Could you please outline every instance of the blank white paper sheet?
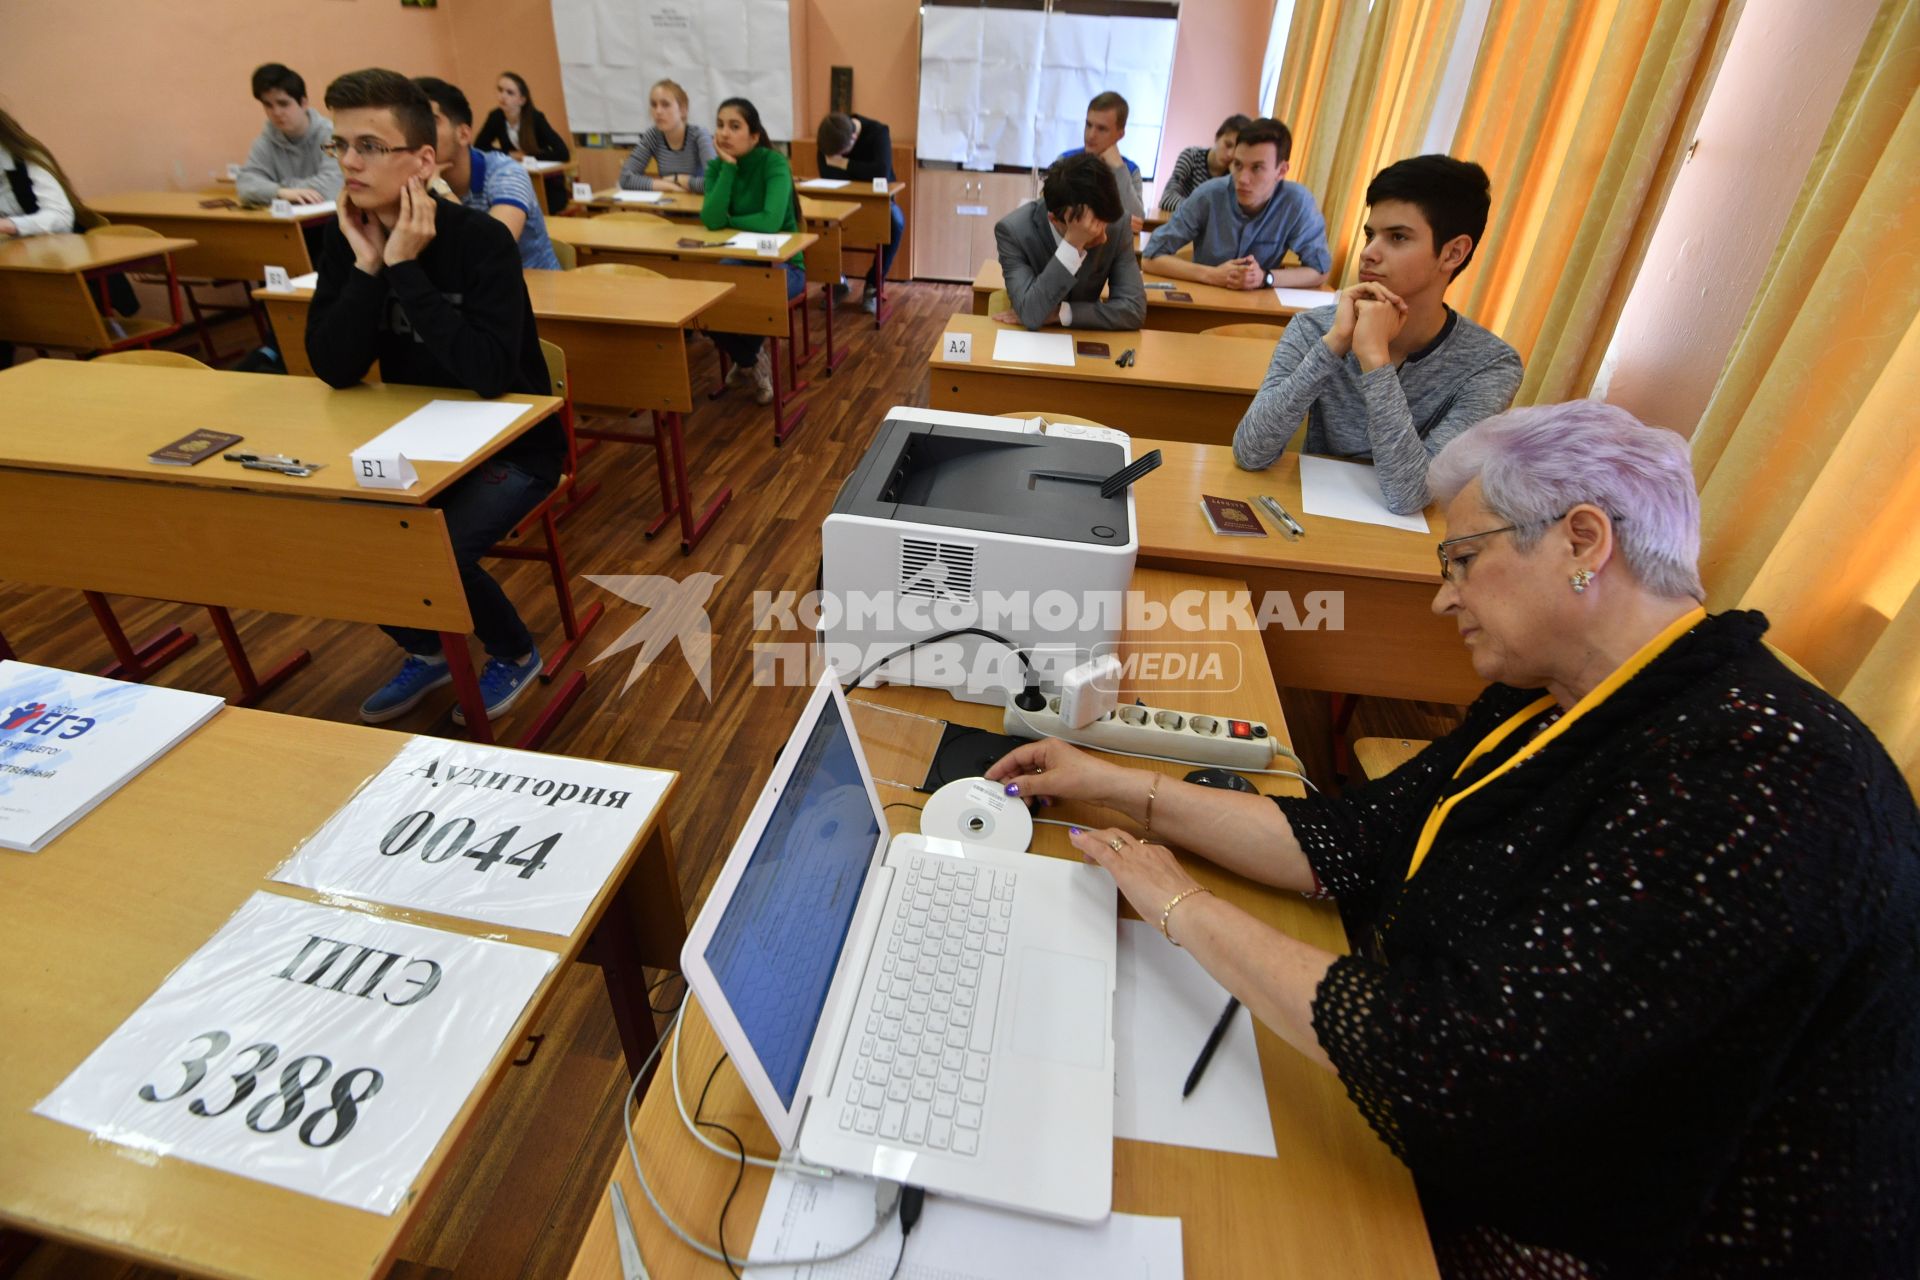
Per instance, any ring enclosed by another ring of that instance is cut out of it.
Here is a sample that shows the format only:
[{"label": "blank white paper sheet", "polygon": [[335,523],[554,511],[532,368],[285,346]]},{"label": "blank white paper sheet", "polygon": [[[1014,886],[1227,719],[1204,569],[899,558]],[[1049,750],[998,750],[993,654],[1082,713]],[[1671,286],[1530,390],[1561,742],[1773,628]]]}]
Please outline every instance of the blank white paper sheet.
[{"label": "blank white paper sheet", "polygon": [[1385,505],[1374,465],[1308,455],[1301,455],[1302,510],[1312,515],[1377,525],[1419,533],[1430,532],[1424,513],[1418,512],[1408,515],[1396,515]]},{"label": "blank white paper sheet", "polygon": [[[898,1280],[1181,1280],[1183,1274],[1181,1219],[1116,1213],[1102,1223],[1087,1225],[1055,1221],[930,1195],[928,1205],[901,1258],[898,1227],[890,1227],[853,1254],[837,1260],[792,1267],[749,1267],[743,1272],[751,1280],[887,1280],[899,1259]],[[783,1169],[773,1176],[748,1256],[767,1258],[811,1257],[838,1251],[872,1231],[875,1197],[873,1180],[848,1174],[822,1180]]]},{"label": "blank white paper sheet", "polygon": [[433,400],[353,451],[385,457],[397,453],[413,461],[461,462],[486,445],[527,410],[527,405],[513,402]]},{"label": "blank white paper sheet", "polygon": [[1250,1012],[1241,1006],[1192,1095],[1182,1099],[1181,1090],[1229,995],[1187,952],[1171,946],[1153,925],[1137,920],[1121,920],[1115,1008],[1115,1137],[1269,1157],[1277,1153]]},{"label": "blank white paper sheet", "polygon": [[1075,363],[1074,338],[1066,333],[1036,333],[1012,329],[1001,329],[996,331],[992,360],[998,362],[1048,365],[1072,368]]}]

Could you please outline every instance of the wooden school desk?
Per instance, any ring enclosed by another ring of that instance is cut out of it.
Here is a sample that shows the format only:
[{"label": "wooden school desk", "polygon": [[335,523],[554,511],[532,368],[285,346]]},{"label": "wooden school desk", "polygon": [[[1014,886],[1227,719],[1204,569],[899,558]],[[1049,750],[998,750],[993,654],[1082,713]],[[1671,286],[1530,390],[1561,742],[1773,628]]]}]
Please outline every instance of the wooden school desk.
[{"label": "wooden school desk", "polygon": [[[573,245],[583,266],[602,261],[635,263],[674,278],[712,281],[734,285],[734,291],[699,317],[700,327],[708,331],[760,335],[776,342],[789,339],[788,386],[782,387],[777,344],[771,352],[776,445],[797,428],[805,414],[806,405],[791,407],[792,398],[807,385],[799,381],[797,360],[791,348],[792,321],[783,262],[812,249],[817,237],[805,232],[786,235],[780,257],[760,257],[749,250],[724,247],[724,242],[739,232],[669,223],[623,223],[594,218],[556,218],[548,225],[551,238]],[[682,240],[703,242],[698,246],[681,245]]]},{"label": "wooden school desk", "polygon": [[[691,552],[731,497],[725,489],[696,516],[687,474],[682,417],[694,408],[685,329],[732,292],[732,284],[697,280],[629,280],[593,273],[529,270],[524,275],[541,337],[560,346],[566,354],[569,384],[576,405],[655,412],[666,446],[661,455],[663,511],[646,532],[651,536],[678,514],[683,551]],[[280,338],[287,368],[296,375],[312,375],[304,339],[312,288],[279,291],[262,288],[252,294],[266,309]]]},{"label": "wooden school desk", "polygon": [[[419,481],[411,490],[369,490],[354,483],[350,452],[431,400],[475,400],[467,391],[389,385],[333,390],[317,379],[40,359],[0,372],[0,508],[34,537],[0,539],[0,579],[197,604],[428,629],[441,634],[471,739],[494,741],[466,646],[472,624],[443,514],[428,502],[503,446],[560,409],[554,396],[501,396],[524,409],[517,418],[463,463],[418,462]],[[305,478],[254,470],[214,457],[189,468],[148,463],[147,454],[202,427],[239,432],[247,452],[278,453],[326,465]],[[238,643],[222,635],[245,694],[256,695],[306,662],[304,650],[257,682]],[[536,746],[580,691],[585,676],[575,671],[517,745]]]},{"label": "wooden school desk", "polygon": [[372,906],[372,913],[457,934],[490,937],[555,953],[560,961],[542,982],[398,1209],[391,1216],[362,1211],[178,1159],[148,1157],[30,1112],[255,891],[320,903],[326,895],[267,880],[276,867],[405,744],[403,734],[227,707],[40,852],[0,857],[0,962],[7,974],[8,1029],[0,1049],[0,1225],[168,1270],[207,1276],[334,1280],[384,1275],[460,1145],[474,1136],[487,1105],[557,988],[564,970],[590,942],[604,971],[629,1062],[637,1067],[655,1040],[640,965],[676,967],[685,929],[664,799],[572,934],[564,937],[408,910]]},{"label": "wooden school desk", "polygon": [[[182,300],[174,256],[194,248],[193,240],[104,234],[66,234],[0,239],[0,340],[35,347],[57,348],[86,353],[145,346],[182,328]],[[112,332],[99,306],[108,276],[131,270],[160,271],[167,277],[171,319],[161,320],[138,316],[112,318],[122,333]]]},{"label": "wooden school desk", "polygon": [[[816,243],[805,252],[806,281],[822,286],[825,317],[825,369],[830,374],[838,368],[848,353],[836,349],[833,288],[844,276],[844,225],[864,207],[852,200],[829,200],[801,195],[799,202],[803,230],[816,236]],[[591,201],[575,202],[572,208],[597,212],[627,211],[650,212],[677,222],[698,222],[705,199],[700,194],[668,190],[651,192],[659,199],[645,203],[617,200],[612,189],[597,192]],[[802,328],[802,359],[810,359],[810,329]]]},{"label": "wooden school desk", "polygon": [[202,208],[202,203],[210,197],[198,192],[126,192],[90,200],[88,205],[114,222],[146,227],[164,236],[195,241],[195,246],[176,255],[176,266],[183,276],[215,279],[262,280],[267,265],[283,266],[292,277],[313,271],[302,230],[306,224],[335,218],[335,212],[301,213],[302,206],[294,206],[295,217],[275,217],[265,208]]},{"label": "wooden school desk", "polygon": [[[812,196],[839,201],[852,201],[859,205],[859,211],[845,223],[844,242],[846,248],[873,254],[877,260],[880,254],[893,240],[891,209],[894,197],[907,188],[905,182],[893,181],[885,192],[874,189],[871,182],[849,181],[846,186],[832,187],[809,185],[834,180],[796,176],[796,188],[803,199]],[[876,328],[882,326],[889,310],[885,295],[885,282],[881,279],[876,288]]]},{"label": "wooden school desk", "polygon": [[[1236,290],[1143,273],[1145,283],[1171,285],[1170,289],[1149,288],[1146,292],[1148,329],[1196,333],[1228,324],[1257,323],[1283,326],[1303,308],[1281,303],[1274,289]],[[996,257],[984,263],[972,284],[974,314],[989,315],[991,293],[1005,288],[1003,269]],[[1192,297],[1191,303],[1169,300],[1168,292],[1185,292]]]},{"label": "wooden school desk", "polygon": [[[1126,1140],[1115,1141],[1113,1208],[1117,1211],[1181,1217],[1185,1275],[1197,1279],[1256,1276],[1432,1278],[1437,1272],[1411,1176],[1369,1129],[1334,1074],[1318,1069],[1256,1021],[1259,1052],[1278,1156],[1268,1159]],[[663,1203],[680,1222],[709,1244],[737,1165],[697,1146],[683,1129],[664,1068],[642,1098],[633,1130],[640,1156]],[[1262,718],[1285,740],[1284,717],[1257,639],[1248,631],[1184,633],[1165,629],[1153,635],[1129,634],[1123,651],[1204,643],[1229,646],[1238,656],[1238,669],[1218,686],[1177,693],[1136,685],[1121,694],[1184,711]],[[1197,881],[1278,929],[1329,951],[1348,950],[1336,909],[1235,877],[1200,859],[1184,858]],[[699,1256],[671,1236],[641,1192],[623,1145],[613,1170],[630,1208],[644,1261],[656,1279],[725,1276],[720,1264]],[[1001,732],[1001,712],[929,689],[883,688],[854,695],[859,701]],[[724,1067],[714,1081],[706,1114],[740,1134],[752,1154],[774,1156],[773,1140],[733,1069]],[[569,1280],[617,1280],[621,1277],[608,1199],[602,1196]],[[721,1052],[703,1011],[691,1002],[683,1018],[682,1085],[697,1088]],[[729,1244],[736,1257],[745,1254],[767,1191],[769,1171],[749,1166],[729,1218]],[[1137,572],[1134,587],[1164,604],[1180,591],[1244,591],[1238,581],[1151,570]],[[1114,813],[1080,803],[1045,809],[1044,816],[1094,826],[1124,825]],[[1078,858],[1062,828],[1036,824],[1035,853]],[[855,717],[871,760],[888,717],[862,715],[856,706]],[[925,794],[882,784],[881,801],[923,804]],[[918,816],[905,808],[889,808],[894,832],[918,830]],[[1269,794],[1299,794],[1289,778],[1250,778]],[[1115,758],[1179,776],[1187,768]],[[935,1197],[925,1213],[942,1211]]]},{"label": "wooden school desk", "polygon": [[577,160],[570,159],[565,161],[536,160],[529,162],[521,162],[535,188],[544,215],[550,217],[566,207],[564,201],[558,210],[553,205],[546,179],[556,174],[564,174],[569,181],[578,173],[579,165]]},{"label": "wooden school desk", "polygon": [[[1265,652],[1275,678],[1283,687],[1463,704],[1477,696],[1487,683],[1475,675],[1453,620],[1435,615],[1430,606],[1440,583],[1434,545],[1447,536],[1444,516],[1437,504],[1427,507],[1428,534],[1310,515],[1302,506],[1298,453],[1290,450],[1266,470],[1251,472],[1237,468],[1230,448],[1144,438],[1144,431],[1132,440],[1134,457],[1160,448],[1164,464],[1136,484],[1141,564],[1190,571],[1228,572],[1245,578],[1257,601],[1264,592],[1285,591],[1304,622],[1310,618],[1308,593],[1333,591],[1343,603],[1340,630],[1265,628]],[[1201,494],[1240,499],[1255,507],[1268,537],[1217,536],[1206,524],[1201,508]],[[1285,539],[1255,500],[1261,493],[1272,497],[1308,531],[1298,541]],[[1032,406],[1073,411],[1070,403]]]},{"label": "wooden school desk", "polygon": [[[1132,435],[1227,445],[1266,373],[1273,345],[1263,340],[1206,336],[1157,330],[1135,331],[1047,330],[1108,345],[1108,357],[1078,356],[1073,367],[1003,363],[993,360],[996,333],[1010,330],[986,317],[957,312],[943,328],[929,356],[930,408],[979,413],[1046,411],[1088,418]],[[971,363],[945,362],[942,357],[945,332],[972,334]],[[1113,363],[1128,347],[1136,350],[1136,364],[1124,368]]]}]

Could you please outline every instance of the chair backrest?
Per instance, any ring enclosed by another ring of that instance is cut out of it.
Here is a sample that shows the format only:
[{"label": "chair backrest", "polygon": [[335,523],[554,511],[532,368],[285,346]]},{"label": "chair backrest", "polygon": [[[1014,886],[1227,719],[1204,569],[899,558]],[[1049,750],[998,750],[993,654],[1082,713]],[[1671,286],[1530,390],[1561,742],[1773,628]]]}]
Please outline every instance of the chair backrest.
[{"label": "chair backrest", "polygon": [[665,224],[671,220],[657,214],[635,211],[620,211],[598,215],[601,220],[612,222]]},{"label": "chair backrest", "polygon": [[990,317],[1012,309],[1010,295],[1006,289],[998,289],[991,292],[987,306],[987,313]]},{"label": "chair backrest", "polygon": [[649,268],[627,263],[593,263],[577,269],[582,274],[591,273],[618,276],[629,279],[666,279],[663,274]]},{"label": "chair backrest", "polygon": [[552,240],[551,245],[562,270],[575,270],[578,265],[576,249],[572,244],[557,240]]},{"label": "chair backrest", "polygon": [[95,363],[116,363],[145,366],[189,369],[209,372],[213,371],[210,366],[193,357],[175,351],[148,349],[137,349],[101,355],[95,358]]},{"label": "chair backrest", "polygon": [[1013,419],[1028,420],[1037,417],[1044,418],[1049,424],[1063,424],[1088,426],[1106,428],[1106,424],[1072,415],[1050,411],[1034,410],[999,413],[994,415]]},{"label": "chair backrest", "polygon": [[1276,343],[1284,337],[1285,326],[1260,323],[1236,323],[1213,327],[1202,331],[1203,335],[1226,337],[1265,339]]},{"label": "chair backrest", "polygon": [[560,397],[563,403],[560,414],[566,441],[567,460],[566,473],[572,476],[578,474],[578,457],[573,405],[567,374],[566,354],[560,346],[546,339],[539,339],[551,386],[551,394]]},{"label": "chair backrest", "polygon": [[131,224],[102,223],[87,229],[83,234],[122,237],[135,237],[160,238],[162,233],[150,228]]}]

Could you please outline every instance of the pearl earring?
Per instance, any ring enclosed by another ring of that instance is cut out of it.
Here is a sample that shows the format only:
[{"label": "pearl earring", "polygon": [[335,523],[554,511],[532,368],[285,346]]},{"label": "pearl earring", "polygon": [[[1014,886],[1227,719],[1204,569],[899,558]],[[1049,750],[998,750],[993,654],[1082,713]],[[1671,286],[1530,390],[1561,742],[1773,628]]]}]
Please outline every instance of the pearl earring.
[{"label": "pearl earring", "polygon": [[1571,578],[1572,590],[1577,594],[1585,592],[1594,575],[1593,570],[1583,569],[1572,573]]}]

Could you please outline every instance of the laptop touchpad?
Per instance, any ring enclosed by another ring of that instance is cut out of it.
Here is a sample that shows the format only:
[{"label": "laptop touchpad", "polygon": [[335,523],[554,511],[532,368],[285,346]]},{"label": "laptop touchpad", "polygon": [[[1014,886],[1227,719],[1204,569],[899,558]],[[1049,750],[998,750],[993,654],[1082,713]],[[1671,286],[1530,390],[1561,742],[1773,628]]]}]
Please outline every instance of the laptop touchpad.
[{"label": "laptop touchpad", "polygon": [[1028,947],[1019,958],[1019,986],[1011,1029],[1013,1050],[1021,1055],[1078,1067],[1099,1068],[1105,1065],[1109,1011],[1106,966],[1096,959]]}]

